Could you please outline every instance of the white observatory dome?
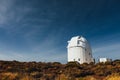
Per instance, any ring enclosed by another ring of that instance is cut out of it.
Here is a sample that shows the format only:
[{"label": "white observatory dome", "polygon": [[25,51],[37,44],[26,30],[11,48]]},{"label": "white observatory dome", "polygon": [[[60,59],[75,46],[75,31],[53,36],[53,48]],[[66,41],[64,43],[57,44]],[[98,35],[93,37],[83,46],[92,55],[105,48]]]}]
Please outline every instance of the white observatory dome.
[{"label": "white observatory dome", "polygon": [[72,37],[70,41],[68,41],[68,47],[67,45],[68,51],[68,62],[75,61],[79,62],[80,64],[85,63],[95,62],[94,61],[92,57],[92,51],[90,46],[88,42],[84,37],[80,36],[74,36],[76,37]]}]

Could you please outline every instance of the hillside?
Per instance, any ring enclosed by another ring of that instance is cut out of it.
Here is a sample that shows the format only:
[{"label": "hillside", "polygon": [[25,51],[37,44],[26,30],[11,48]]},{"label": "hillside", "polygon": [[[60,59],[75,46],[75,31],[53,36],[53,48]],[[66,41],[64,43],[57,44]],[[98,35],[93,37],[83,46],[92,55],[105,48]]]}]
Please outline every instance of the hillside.
[{"label": "hillside", "polygon": [[76,62],[71,62],[66,64],[62,64],[58,62],[51,62],[47,63],[41,62],[26,62],[10,61],[0,61],[0,80],[120,80],[120,60],[115,60],[115,61],[103,63],[99,63],[95,64],[93,63],[89,64],[83,63],[85,64],[79,64]]}]

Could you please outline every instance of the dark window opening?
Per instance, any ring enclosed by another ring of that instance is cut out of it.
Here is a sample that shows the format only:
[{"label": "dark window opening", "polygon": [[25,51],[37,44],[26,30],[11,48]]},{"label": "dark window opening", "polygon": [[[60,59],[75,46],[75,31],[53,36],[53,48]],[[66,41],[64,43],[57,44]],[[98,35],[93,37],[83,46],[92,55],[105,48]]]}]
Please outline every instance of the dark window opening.
[{"label": "dark window opening", "polygon": [[80,44],[80,41],[78,39],[77,44]]},{"label": "dark window opening", "polygon": [[88,54],[91,55],[91,53]]}]

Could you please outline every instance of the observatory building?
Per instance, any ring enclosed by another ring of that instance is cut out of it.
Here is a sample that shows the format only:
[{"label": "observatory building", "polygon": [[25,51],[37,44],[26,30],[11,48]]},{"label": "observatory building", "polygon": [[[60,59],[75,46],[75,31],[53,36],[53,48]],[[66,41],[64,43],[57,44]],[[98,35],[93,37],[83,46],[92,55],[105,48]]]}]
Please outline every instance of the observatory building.
[{"label": "observatory building", "polygon": [[68,50],[68,62],[71,62],[76,61],[80,63],[80,64],[85,63],[95,62],[94,61],[94,60],[92,56],[92,51],[90,46],[88,42],[84,37],[80,36],[74,36],[76,37],[72,37],[70,41],[68,41],[67,52]]}]

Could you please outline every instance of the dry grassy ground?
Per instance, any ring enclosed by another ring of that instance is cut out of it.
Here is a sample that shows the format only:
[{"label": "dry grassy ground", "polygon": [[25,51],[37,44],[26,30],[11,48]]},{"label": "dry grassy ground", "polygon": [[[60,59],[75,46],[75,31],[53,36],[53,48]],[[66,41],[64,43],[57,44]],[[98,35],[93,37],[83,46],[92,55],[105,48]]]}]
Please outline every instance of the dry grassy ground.
[{"label": "dry grassy ground", "polygon": [[95,63],[87,64],[79,64],[76,62],[71,62],[66,64],[62,64],[58,62],[49,63],[37,62],[26,62],[10,61],[0,61],[0,80],[120,80],[120,60],[116,60],[112,62],[101,63],[93,64]]}]

